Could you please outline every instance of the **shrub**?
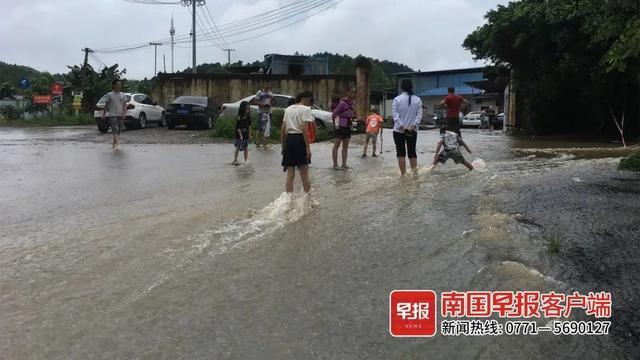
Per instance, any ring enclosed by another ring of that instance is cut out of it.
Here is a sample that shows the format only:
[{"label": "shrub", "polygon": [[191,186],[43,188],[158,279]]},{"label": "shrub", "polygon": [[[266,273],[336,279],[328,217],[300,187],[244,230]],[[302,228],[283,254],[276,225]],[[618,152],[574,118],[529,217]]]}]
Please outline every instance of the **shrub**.
[{"label": "shrub", "polygon": [[328,130],[325,128],[317,128],[316,131],[316,135],[315,142],[320,142],[329,140],[330,138]]},{"label": "shrub", "polygon": [[272,126],[279,129],[281,128],[284,116],[284,110],[280,109],[275,109],[272,114]]},{"label": "shrub", "polygon": [[4,106],[0,106],[0,115],[9,120],[14,120],[18,119],[20,115],[20,111],[14,106],[10,105],[6,105]]},{"label": "shrub", "polygon": [[223,117],[216,120],[214,127],[210,134],[211,137],[225,138],[229,139],[233,139],[235,130],[236,122],[235,118]]},{"label": "shrub", "polygon": [[640,171],[640,150],[636,151],[630,155],[620,160],[619,168],[625,170],[629,170]]}]

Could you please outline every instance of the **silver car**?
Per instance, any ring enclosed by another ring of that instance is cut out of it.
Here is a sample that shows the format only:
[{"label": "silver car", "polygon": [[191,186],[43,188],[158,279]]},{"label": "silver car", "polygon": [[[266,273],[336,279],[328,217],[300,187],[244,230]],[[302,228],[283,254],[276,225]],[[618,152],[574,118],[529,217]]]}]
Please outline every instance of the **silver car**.
[{"label": "silver car", "polygon": [[[124,125],[129,129],[136,128],[141,129],[145,128],[150,123],[156,123],[160,126],[166,126],[166,116],[165,109],[145,94],[139,93],[124,93],[126,100],[126,112],[124,121]],[[109,127],[108,119],[103,120],[102,117],[106,103],[107,95],[104,95],[98,102],[95,107],[94,114],[94,118],[100,132],[107,132]],[[106,117],[111,116],[107,112]]]},{"label": "silver car", "polygon": [[[311,108],[312,115],[316,118],[315,122],[318,128],[324,128],[329,131],[333,130],[333,123],[331,114],[332,113],[321,109],[314,104]],[[255,95],[252,95],[232,103],[225,103],[222,105],[219,117],[227,117],[234,118],[237,116],[241,102],[245,101],[249,102],[254,99]],[[294,97],[289,95],[273,94],[273,108],[280,109],[285,109],[294,99]],[[251,109],[257,113],[259,107],[255,105],[251,105]]]},{"label": "silver car", "polygon": [[481,112],[479,111],[473,111],[471,112],[470,112],[462,118],[462,126],[475,126],[480,127],[481,123]]}]

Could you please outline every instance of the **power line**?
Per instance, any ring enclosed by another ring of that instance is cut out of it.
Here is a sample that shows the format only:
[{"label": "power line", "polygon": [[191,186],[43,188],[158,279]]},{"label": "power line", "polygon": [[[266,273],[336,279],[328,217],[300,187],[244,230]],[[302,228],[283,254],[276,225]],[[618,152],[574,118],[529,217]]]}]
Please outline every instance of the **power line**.
[{"label": "power line", "polygon": [[[250,18],[247,18],[244,25],[239,24],[231,26],[225,25],[220,26],[218,34],[220,36],[232,37],[245,34],[252,31],[259,30],[264,30],[264,28],[290,18],[296,17],[309,11],[322,6],[333,1],[334,0],[307,0],[302,3],[285,11],[281,12],[276,15],[269,17],[266,16],[259,20],[254,20]],[[178,37],[178,41],[184,41],[186,37],[182,36]]]},{"label": "power line", "polygon": [[89,55],[92,59],[100,64],[102,64],[105,68],[108,67],[103,61],[94,54],[93,53],[89,53]]},{"label": "power line", "polygon": [[180,1],[169,1],[149,0],[125,0],[125,1],[133,3],[145,4],[160,5],[173,5],[180,4]]},{"label": "power line", "polygon": [[[320,4],[328,2],[327,0],[298,0],[278,8],[249,17],[237,20],[230,23],[218,26],[218,30],[222,29],[228,32],[232,30],[236,30],[241,31],[245,28],[252,27],[254,31],[256,25],[270,25],[264,23],[271,20],[271,24],[280,21],[283,17],[292,16],[296,16],[311,9],[320,2]],[[148,42],[114,47],[110,48],[98,49],[100,52],[127,50],[135,48],[139,46],[147,46]],[[183,43],[187,41],[191,38],[191,33],[174,37],[175,41]],[[156,41],[168,44],[171,41],[170,37]],[[221,31],[216,31],[218,36],[222,36]],[[259,18],[262,20],[253,21]],[[271,16],[266,16],[270,14],[275,14]]]},{"label": "power line", "polygon": [[[267,35],[268,34],[283,28],[288,27],[286,26],[278,27],[274,29],[269,29],[268,26],[279,24],[287,20],[297,17],[310,11],[323,6],[329,4],[328,8],[332,7],[342,1],[342,0],[335,2],[335,0],[322,0],[314,4],[314,6],[298,12],[291,16],[281,17],[270,19],[262,23],[256,22],[255,25],[250,25],[242,29],[239,29],[235,31],[225,32],[226,31],[220,32],[229,38],[232,37],[237,37],[256,32],[256,30],[260,30],[261,32],[255,36],[249,37],[252,39]],[[293,23],[297,23],[311,16],[304,16],[298,21]],[[237,43],[239,40],[231,40],[227,43]],[[184,43],[189,40],[181,40],[176,43]]]},{"label": "power line", "polygon": [[[302,1],[295,1],[281,7],[246,18],[234,21],[224,25],[216,26],[203,32],[205,35],[212,35],[222,38],[223,36],[232,37],[238,37],[248,34],[257,30],[266,30],[261,33],[256,35],[230,41],[223,40],[225,45],[241,42],[261,37],[273,32],[293,25],[327,10],[343,1],[344,0],[304,0]],[[98,49],[96,51],[102,53],[118,53],[132,51],[149,46],[147,42],[138,44],[124,45],[110,48]],[[282,21],[293,19],[315,9],[319,9],[319,11],[303,16],[297,20],[278,27],[269,29],[270,26],[282,23]],[[175,43],[184,43],[189,42],[189,35],[183,35],[174,38]],[[170,44],[172,38],[156,41],[165,44]],[[263,18],[256,21],[251,21],[258,18]],[[266,16],[269,14],[275,14],[272,16]]]},{"label": "power line", "polygon": [[[223,48],[221,47],[223,46],[216,42],[210,33],[205,31],[206,28],[202,19],[200,15],[201,14],[196,13],[199,28],[201,29],[200,33],[203,33],[207,40],[214,46],[219,48]],[[191,15],[191,10],[189,10],[189,11]]]},{"label": "power line", "polygon": [[[334,3],[328,6],[321,9],[317,12],[313,14],[310,14],[300,19],[287,24],[272,30],[272,32],[276,31],[292,26],[305,20],[311,17],[321,13],[328,10],[336,5],[340,3],[345,0],[338,0]],[[238,40],[234,40],[230,42],[234,44],[254,39],[264,36],[266,35],[264,34],[259,34],[257,35],[245,38]]]},{"label": "power line", "polygon": [[233,21],[227,24],[224,24],[219,27],[221,29],[225,29],[231,27],[254,20],[259,18],[263,18],[270,14],[277,13],[282,13],[286,11],[290,11],[289,7],[290,8],[297,8],[315,0],[298,0],[287,4],[275,9],[261,13],[245,18]]},{"label": "power line", "polygon": [[213,28],[215,29],[215,33],[220,41],[221,41],[225,48],[230,48],[230,46],[220,34],[220,32],[208,6],[208,4],[205,4],[206,13],[205,14],[205,19],[207,15],[211,20],[212,25],[213,23]]},{"label": "power line", "polygon": [[95,51],[96,53],[111,54],[134,51],[135,50],[139,50],[147,47],[150,46],[148,42],[144,44],[128,46],[123,46],[119,48],[112,49],[112,50],[106,49],[100,50],[102,49],[96,49]]}]

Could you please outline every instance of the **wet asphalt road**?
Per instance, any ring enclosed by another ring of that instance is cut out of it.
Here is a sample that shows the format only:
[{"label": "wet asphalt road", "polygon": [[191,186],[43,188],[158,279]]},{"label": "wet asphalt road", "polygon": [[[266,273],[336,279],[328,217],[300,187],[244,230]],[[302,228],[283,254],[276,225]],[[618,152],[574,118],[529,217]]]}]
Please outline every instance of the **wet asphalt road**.
[{"label": "wet asphalt road", "polygon": [[[567,144],[515,141],[499,133],[465,132],[465,138],[474,152],[468,159],[482,159],[479,170],[471,173],[451,163],[428,173],[425,168],[433,155],[437,134],[433,131],[421,131],[418,143],[420,175],[399,178],[389,131],[385,135],[382,158],[359,159],[362,137],[353,137],[349,171],[330,170],[330,143],[314,144],[311,173],[316,207],[297,197],[291,200],[282,195],[284,178],[278,150],[251,150],[250,164],[233,167],[231,144],[214,144],[197,132],[172,133],[160,128],[124,133],[122,150],[111,152],[108,135],[98,135],[93,128],[17,130],[0,130],[0,359],[195,359],[392,359],[449,358],[505,359],[526,358],[624,359],[636,357],[639,331],[633,320],[638,306],[638,259],[640,176],[615,170],[620,151],[589,144]],[[438,291],[478,289],[613,291],[615,300],[613,334],[607,337],[525,337],[394,339],[388,333],[388,295],[392,289],[432,289]],[[563,238],[561,253],[549,254],[547,242],[550,233]]]}]

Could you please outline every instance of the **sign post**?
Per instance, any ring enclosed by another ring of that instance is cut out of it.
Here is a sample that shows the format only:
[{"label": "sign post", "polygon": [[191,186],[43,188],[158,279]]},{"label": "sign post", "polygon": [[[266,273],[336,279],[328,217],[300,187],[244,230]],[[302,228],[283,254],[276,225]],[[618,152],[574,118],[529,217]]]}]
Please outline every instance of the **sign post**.
[{"label": "sign post", "polygon": [[32,103],[35,105],[51,105],[52,98],[51,95],[33,95],[32,99]]},{"label": "sign post", "polygon": [[62,95],[64,90],[62,85],[58,83],[54,83],[51,87],[51,94],[54,95]]},{"label": "sign post", "polygon": [[19,82],[19,86],[24,89],[28,89],[31,85],[28,79],[23,75],[20,80]]},{"label": "sign post", "polygon": [[76,92],[75,90],[73,93],[73,101],[72,105],[75,111],[76,116],[78,116],[78,111],[80,110],[83,96],[83,93],[80,91]]}]

